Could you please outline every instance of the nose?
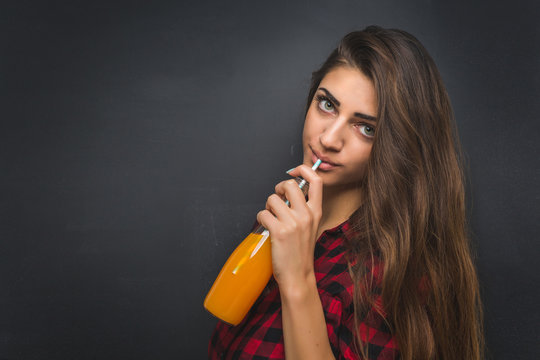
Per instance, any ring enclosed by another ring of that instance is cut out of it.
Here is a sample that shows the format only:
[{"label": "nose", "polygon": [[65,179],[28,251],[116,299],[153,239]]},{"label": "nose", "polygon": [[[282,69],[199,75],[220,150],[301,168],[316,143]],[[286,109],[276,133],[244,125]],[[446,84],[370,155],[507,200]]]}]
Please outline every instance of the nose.
[{"label": "nose", "polygon": [[319,137],[320,144],[328,151],[334,151],[338,152],[343,148],[345,141],[345,129],[347,123],[345,119],[339,118],[328,124]]}]

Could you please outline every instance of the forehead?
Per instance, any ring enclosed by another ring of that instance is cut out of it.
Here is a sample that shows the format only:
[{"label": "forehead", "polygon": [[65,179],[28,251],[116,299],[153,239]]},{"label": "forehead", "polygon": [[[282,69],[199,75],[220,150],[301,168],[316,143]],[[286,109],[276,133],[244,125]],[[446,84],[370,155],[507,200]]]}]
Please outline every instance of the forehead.
[{"label": "forehead", "polygon": [[332,93],[332,94],[340,103],[340,109],[349,109],[353,111],[360,111],[375,116],[377,108],[376,94],[375,89],[371,80],[359,70],[351,67],[340,66],[330,71],[321,81],[319,88],[323,87]]}]

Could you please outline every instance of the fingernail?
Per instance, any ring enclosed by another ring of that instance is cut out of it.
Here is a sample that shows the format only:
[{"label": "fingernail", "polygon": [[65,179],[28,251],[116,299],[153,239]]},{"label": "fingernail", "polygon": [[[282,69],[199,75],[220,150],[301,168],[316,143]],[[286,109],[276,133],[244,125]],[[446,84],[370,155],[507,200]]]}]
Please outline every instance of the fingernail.
[{"label": "fingernail", "polygon": [[296,168],[292,168],[288,170],[285,172],[288,174]]}]

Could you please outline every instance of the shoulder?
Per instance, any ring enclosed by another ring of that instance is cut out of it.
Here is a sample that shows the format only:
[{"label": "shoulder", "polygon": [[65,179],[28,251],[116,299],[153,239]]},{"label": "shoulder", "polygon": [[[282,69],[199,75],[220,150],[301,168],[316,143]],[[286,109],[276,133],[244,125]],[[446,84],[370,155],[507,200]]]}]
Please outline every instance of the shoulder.
[{"label": "shoulder", "polygon": [[352,317],[354,313],[355,292],[366,299],[371,299],[375,308],[384,316],[386,315],[381,303],[383,263],[377,251],[367,259],[359,260],[351,257],[347,250],[347,244],[349,240],[342,230],[342,226],[324,232],[316,245],[314,266],[318,289],[324,310],[344,318]]},{"label": "shoulder", "polygon": [[[314,266],[317,285],[321,294],[340,298],[348,305],[352,302],[355,289],[355,286],[360,287],[358,290],[377,294],[381,294],[382,276],[384,265],[378,251],[361,260],[352,255],[349,251],[349,246],[353,240],[349,226],[349,221],[347,221],[334,228],[325,231],[318,240],[316,244],[314,258]],[[369,287],[365,286],[369,283]]]},{"label": "shoulder", "polygon": [[[394,336],[389,328],[381,296],[381,286],[382,272],[384,267],[378,252],[361,262],[351,258],[347,251],[347,238],[342,225],[324,233],[318,241],[315,252],[315,268],[318,288],[326,320],[329,338],[336,357],[348,359],[359,359],[355,346],[357,335],[368,348],[368,359],[395,359],[399,354]],[[367,307],[354,307],[355,291],[359,292],[372,300],[372,304]],[[352,276],[353,272],[357,274],[354,281]],[[362,312],[355,315],[355,311]]]},{"label": "shoulder", "polygon": [[325,231],[318,240],[316,244],[314,256],[314,267],[317,284],[321,296],[327,296],[339,298],[347,302],[351,302],[354,289],[353,283],[349,269],[349,263],[347,259],[347,253],[345,245],[346,241],[346,237],[343,228],[346,223],[336,227]]}]

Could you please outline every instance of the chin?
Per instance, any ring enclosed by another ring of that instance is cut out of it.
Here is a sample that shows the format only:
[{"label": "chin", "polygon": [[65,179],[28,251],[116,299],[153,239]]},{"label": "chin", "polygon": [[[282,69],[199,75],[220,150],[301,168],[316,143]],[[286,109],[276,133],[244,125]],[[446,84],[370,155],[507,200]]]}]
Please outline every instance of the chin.
[{"label": "chin", "polygon": [[362,183],[361,179],[350,181],[351,180],[344,181],[341,179],[337,179],[329,172],[318,171],[319,176],[322,178],[324,187],[333,188],[357,188],[361,187],[361,183]]}]

